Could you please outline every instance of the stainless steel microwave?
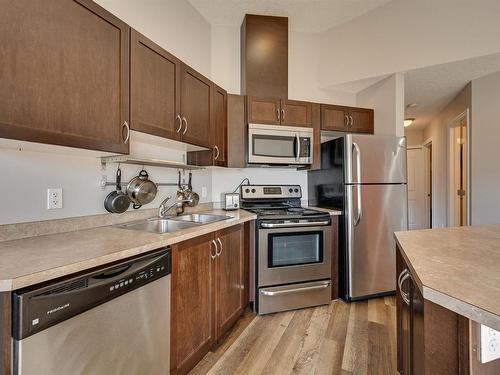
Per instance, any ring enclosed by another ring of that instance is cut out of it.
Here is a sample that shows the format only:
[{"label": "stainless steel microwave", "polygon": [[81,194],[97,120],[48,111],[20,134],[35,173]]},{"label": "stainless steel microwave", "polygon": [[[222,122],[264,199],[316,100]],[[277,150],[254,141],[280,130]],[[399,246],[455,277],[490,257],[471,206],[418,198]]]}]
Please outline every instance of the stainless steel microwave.
[{"label": "stainless steel microwave", "polygon": [[313,128],[291,127],[276,125],[248,124],[248,164],[255,164],[286,165],[305,165],[313,163]]}]

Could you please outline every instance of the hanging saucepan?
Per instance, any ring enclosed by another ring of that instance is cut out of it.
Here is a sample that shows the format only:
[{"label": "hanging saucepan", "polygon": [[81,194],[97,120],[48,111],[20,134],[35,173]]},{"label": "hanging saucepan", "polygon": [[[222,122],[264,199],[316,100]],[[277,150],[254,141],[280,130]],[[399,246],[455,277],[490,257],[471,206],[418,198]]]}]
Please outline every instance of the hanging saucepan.
[{"label": "hanging saucepan", "polygon": [[186,200],[188,200],[187,204],[189,207],[193,207],[197,205],[199,201],[199,195],[195,192],[192,191],[192,172],[189,172],[188,188],[185,192]]},{"label": "hanging saucepan", "polygon": [[129,208],[130,204],[130,200],[128,196],[121,189],[121,169],[118,167],[116,175],[116,190],[108,194],[108,195],[105,199],[104,204],[105,208],[108,212],[115,213],[123,213]]},{"label": "hanging saucepan", "polygon": [[127,187],[127,194],[133,204],[133,208],[136,209],[140,208],[141,206],[149,203],[153,201],[157,193],[158,189],[156,184],[150,180],[147,172],[144,169],[140,171],[139,175],[133,178],[129,183]]}]

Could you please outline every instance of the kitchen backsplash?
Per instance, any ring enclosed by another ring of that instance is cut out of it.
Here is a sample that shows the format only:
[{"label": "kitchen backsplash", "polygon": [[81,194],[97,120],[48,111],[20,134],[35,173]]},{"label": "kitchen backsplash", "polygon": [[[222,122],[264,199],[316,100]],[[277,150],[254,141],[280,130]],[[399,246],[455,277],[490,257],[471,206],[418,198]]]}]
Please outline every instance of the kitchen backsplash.
[{"label": "kitchen backsplash", "polygon": [[[109,181],[114,181],[117,165],[109,164],[105,170],[101,169],[100,159],[96,155],[88,156],[85,152],[63,154],[52,152],[42,152],[0,148],[0,172],[4,181],[10,182],[0,209],[0,225],[102,214],[106,212],[103,205],[104,197],[115,188],[110,186],[103,190],[99,187],[103,175]],[[233,191],[246,176],[254,184],[298,184],[302,186],[303,196],[307,198],[307,172],[289,168],[261,168],[227,169],[216,167],[193,171],[193,189],[200,194],[200,203],[221,202],[221,193]],[[178,149],[162,147],[152,144],[131,142],[131,153],[141,157],[152,157],[171,160],[183,161],[184,152]],[[177,170],[155,167],[146,167],[151,179],[156,182],[177,182]],[[63,208],[47,210],[47,188],[63,188]],[[168,196],[175,196],[177,186],[161,186],[154,201],[141,209],[157,208],[163,199]],[[122,179],[127,182],[141,170],[141,166],[131,165],[122,165]],[[188,172],[183,177],[187,183]]]}]

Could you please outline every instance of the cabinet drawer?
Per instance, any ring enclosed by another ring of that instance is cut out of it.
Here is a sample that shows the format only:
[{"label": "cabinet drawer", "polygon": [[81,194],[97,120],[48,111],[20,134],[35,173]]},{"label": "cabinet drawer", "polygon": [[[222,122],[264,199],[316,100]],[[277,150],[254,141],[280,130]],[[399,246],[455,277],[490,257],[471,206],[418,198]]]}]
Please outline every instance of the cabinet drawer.
[{"label": "cabinet drawer", "polygon": [[265,314],[277,311],[281,311],[316,306],[330,303],[331,297],[331,280],[325,280],[321,281],[310,282],[281,286],[259,288],[259,314]]}]

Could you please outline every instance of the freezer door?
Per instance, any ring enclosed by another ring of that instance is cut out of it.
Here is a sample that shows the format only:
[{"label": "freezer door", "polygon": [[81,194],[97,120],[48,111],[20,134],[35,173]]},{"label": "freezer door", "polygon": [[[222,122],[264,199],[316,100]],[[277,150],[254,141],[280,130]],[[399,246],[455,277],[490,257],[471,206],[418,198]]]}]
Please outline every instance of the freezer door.
[{"label": "freezer door", "polygon": [[346,246],[347,256],[347,296],[354,299],[381,293],[390,292],[396,290],[395,261],[395,242],[393,234],[396,231],[407,230],[407,185],[352,185],[346,186],[346,197],[347,204],[345,217],[347,236]]},{"label": "freezer door", "polygon": [[407,178],[406,165],[407,167],[406,154],[406,137],[363,135],[356,135],[350,134],[345,136],[344,158],[345,164],[345,184],[366,183],[380,184],[389,183],[406,183]]}]

